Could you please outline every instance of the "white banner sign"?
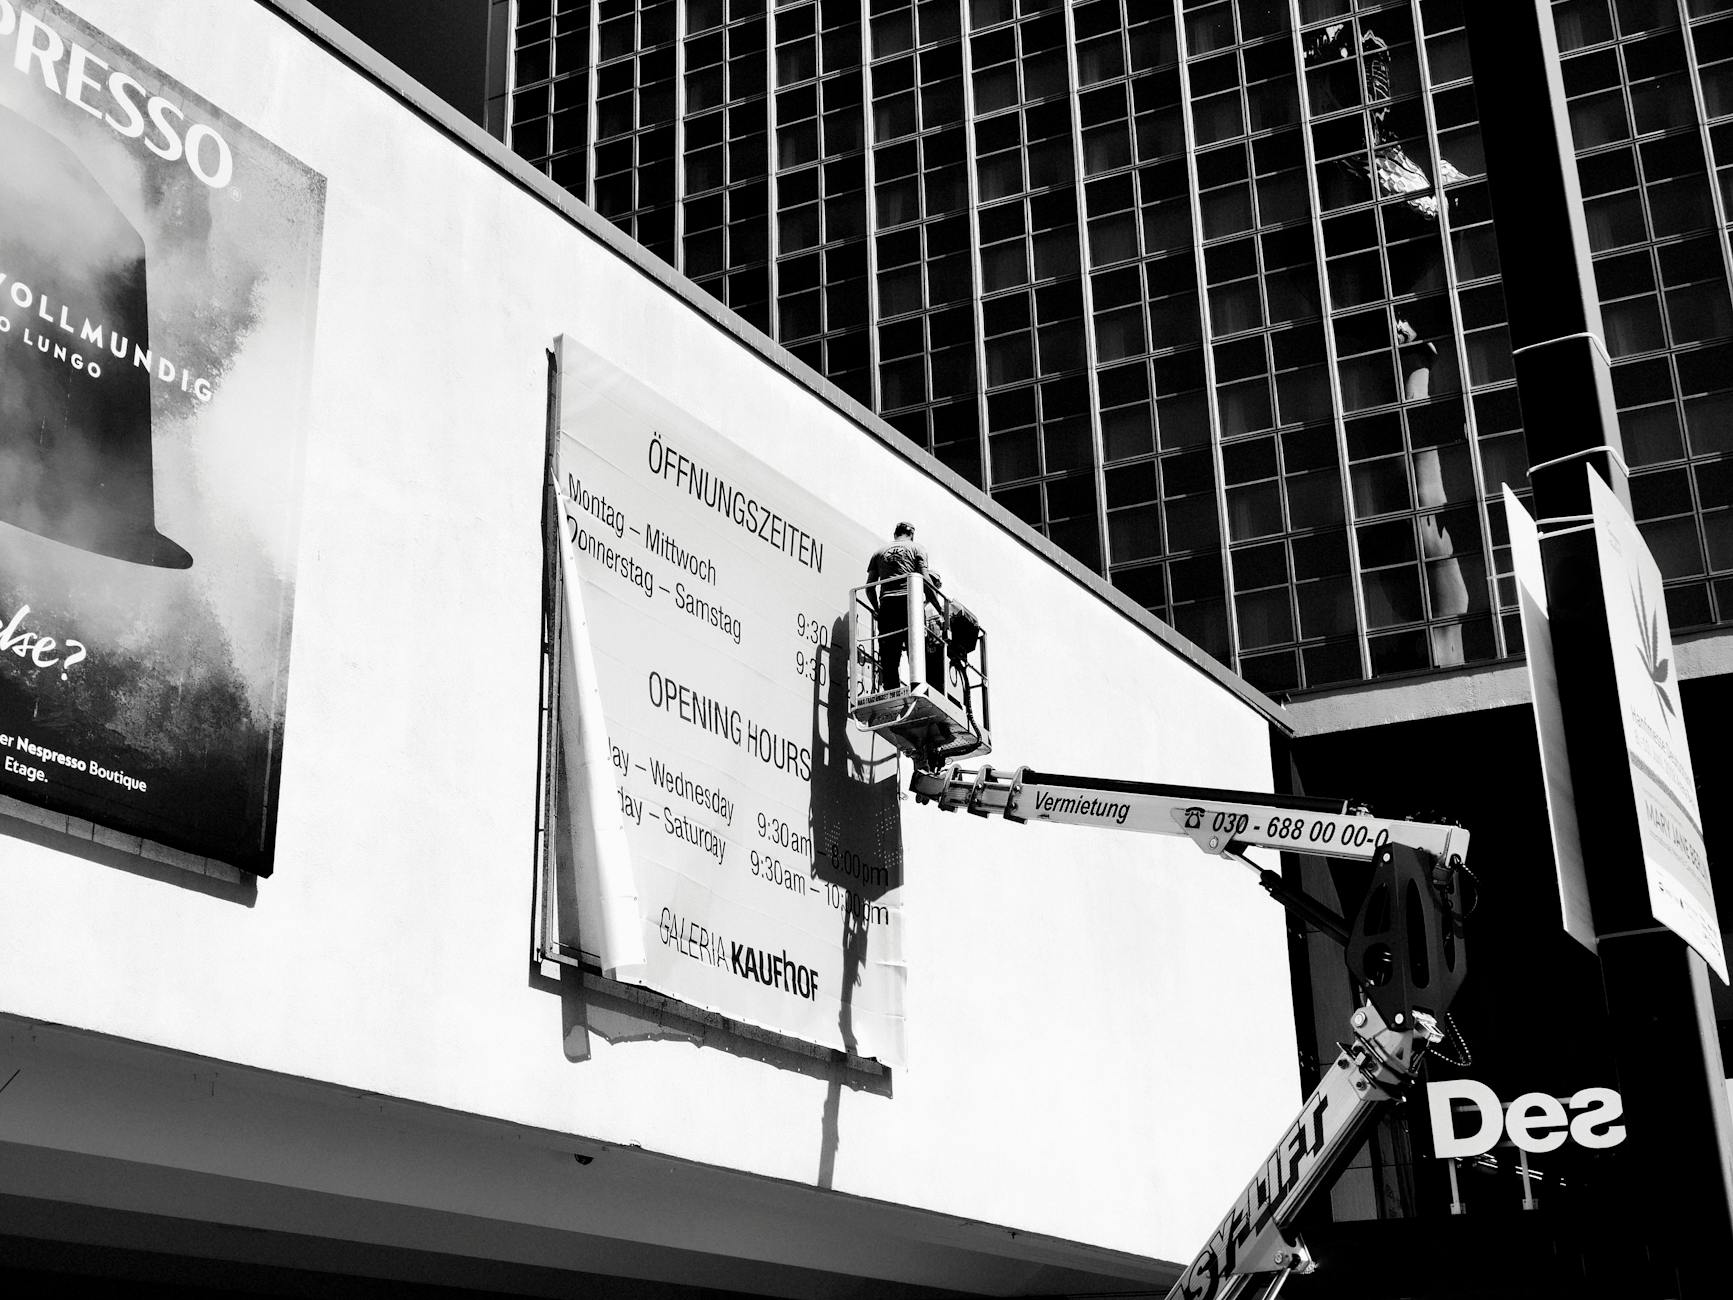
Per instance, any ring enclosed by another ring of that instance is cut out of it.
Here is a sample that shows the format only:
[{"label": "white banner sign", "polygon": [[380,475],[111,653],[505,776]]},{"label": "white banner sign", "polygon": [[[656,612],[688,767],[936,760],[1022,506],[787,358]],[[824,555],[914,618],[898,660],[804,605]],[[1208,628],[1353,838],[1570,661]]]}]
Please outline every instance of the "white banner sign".
[{"label": "white banner sign", "polygon": [[1540,537],[1535,522],[1506,484],[1503,497],[1510,538],[1513,574],[1517,587],[1525,651],[1557,877],[1560,890],[1562,924],[1565,931],[1593,953],[1597,947],[1579,831],[1578,811],[1568,758],[1542,561]]},{"label": "white banner sign", "polygon": [[[590,818],[565,841],[579,878],[561,896],[575,899],[579,946],[613,974],[732,1018],[897,1065],[904,1060],[899,785],[894,750],[850,729],[846,715],[845,608],[876,544],[869,531],[575,343],[561,338],[557,488],[562,518],[568,636],[587,637],[589,657],[568,651],[562,702],[569,812]],[[604,743],[611,791],[597,780]]]},{"label": "white banner sign", "polygon": [[1726,982],[1727,972],[1680,702],[1674,649],[1665,608],[1661,573],[1634,523],[1610,489],[1590,471],[1590,493],[1611,646],[1652,909],[1656,919],[1683,937]]}]

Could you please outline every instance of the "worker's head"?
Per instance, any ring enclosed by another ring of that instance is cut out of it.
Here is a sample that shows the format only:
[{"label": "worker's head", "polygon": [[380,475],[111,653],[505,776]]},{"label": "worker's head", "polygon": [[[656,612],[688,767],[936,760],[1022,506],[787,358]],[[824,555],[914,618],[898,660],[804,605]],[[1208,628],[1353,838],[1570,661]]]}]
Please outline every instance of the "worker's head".
[{"label": "worker's head", "polygon": [[893,533],[893,538],[898,538],[907,537],[912,539],[915,534],[915,528],[913,524],[907,521],[903,521],[896,524]]}]

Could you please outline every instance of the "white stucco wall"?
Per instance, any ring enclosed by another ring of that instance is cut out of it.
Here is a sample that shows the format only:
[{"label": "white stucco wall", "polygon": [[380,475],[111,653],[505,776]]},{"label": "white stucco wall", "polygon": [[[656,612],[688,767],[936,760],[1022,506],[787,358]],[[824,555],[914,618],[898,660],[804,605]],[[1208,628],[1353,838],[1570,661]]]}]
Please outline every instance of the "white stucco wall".
[{"label": "white stucco wall", "polygon": [[[68,7],[328,178],[275,872],[250,903],[175,884],[49,832],[0,823],[0,1011],[283,1074],[808,1186],[819,1179],[826,1101],[835,1106],[834,1191],[1160,1259],[1189,1259],[1294,1110],[1299,1098],[1282,916],[1247,873],[1198,854],[1188,842],[947,816],[904,802],[910,1064],[878,1092],[834,1087],[826,1066],[797,1070],[759,1050],[590,1037],[588,1060],[567,1059],[561,995],[532,979],[528,957],[535,801],[546,348],[568,333],[877,532],[906,515],[993,637],[995,763],[1222,787],[1269,788],[1267,724],[1257,711],[692,307],[264,7],[230,0],[77,0]],[[0,1141],[31,1143],[10,1113],[0,1107]],[[288,1159],[264,1177],[294,1184]]]}]

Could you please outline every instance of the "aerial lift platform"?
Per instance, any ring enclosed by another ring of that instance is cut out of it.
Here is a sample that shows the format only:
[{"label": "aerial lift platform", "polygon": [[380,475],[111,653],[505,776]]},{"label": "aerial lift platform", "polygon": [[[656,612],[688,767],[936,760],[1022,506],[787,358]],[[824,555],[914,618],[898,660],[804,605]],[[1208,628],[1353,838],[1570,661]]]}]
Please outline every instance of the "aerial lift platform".
[{"label": "aerial lift platform", "polygon": [[[986,635],[967,608],[949,600],[933,580],[917,572],[863,585],[851,591],[848,656],[850,716],[863,728],[885,738],[924,770],[987,752],[991,747]],[[896,621],[879,617],[894,601],[901,608],[901,629],[894,630]]]},{"label": "aerial lift platform", "polygon": [[[963,625],[962,641],[979,659],[951,652],[951,607],[917,580],[909,582],[907,628],[927,626],[919,614],[937,604],[943,664],[940,682],[901,672],[897,689],[882,689],[877,591],[858,587],[853,594],[849,654],[851,715],[915,760],[911,790],[921,804],[1019,823],[1046,822],[1189,838],[1203,853],[1244,864],[1285,909],[1340,943],[1363,1003],[1350,1015],[1350,1034],[1295,1118],[1170,1292],[1167,1300],[1240,1300],[1257,1287],[1270,1300],[1290,1275],[1313,1272],[1315,1263],[1294,1229],[1302,1209],[1333,1182],[1379,1114],[1415,1085],[1427,1053],[1454,1035],[1447,1011],[1467,971],[1462,922],[1471,874],[1466,867],[1469,833],[1457,825],[1379,818],[1344,801],[1046,773],[1025,767],[1007,771],[946,765],[946,758],[978,755],[990,749],[984,633]],[[1372,877],[1354,918],[1343,917],[1245,856],[1252,847],[1367,863]]]}]

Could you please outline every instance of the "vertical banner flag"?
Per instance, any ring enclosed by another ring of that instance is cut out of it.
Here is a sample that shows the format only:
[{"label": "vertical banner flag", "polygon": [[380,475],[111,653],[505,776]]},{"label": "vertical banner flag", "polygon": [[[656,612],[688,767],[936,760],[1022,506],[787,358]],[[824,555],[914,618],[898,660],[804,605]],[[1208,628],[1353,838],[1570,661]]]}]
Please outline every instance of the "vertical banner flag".
[{"label": "vertical banner flag", "polygon": [[1618,693],[1652,909],[1655,919],[1676,932],[1726,981],[1727,972],[1679,695],[1675,655],[1666,612],[1661,574],[1632,518],[1599,476],[1588,470],[1592,513]]},{"label": "vertical banner flag", "polygon": [[0,652],[0,794],[261,875],[272,871],[306,394],[324,201],[323,178],[49,0],[0,0]]},{"label": "vertical banner flag", "polygon": [[[621,966],[617,976],[738,1020],[892,1064],[904,1061],[899,775],[893,749],[848,725],[845,670],[847,602],[877,542],[867,529],[576,343],[562,337],[556,479],[565,583],[581,590],[566,603],[567,639],[587,636],[593,686],[569,653],[561,700],[568,811],[588,800],[591,818],[622,823],[629,885],[611,834],[575,828],[582,842],[562,846],[579,879],[559,896],[577,899],[575,921],[562,910],[559,931],[606,966],[612,954],[642,955],[642,966]],[[600,790],[585,738],[604,735],[612,789]],[[606,932],[630,923],[636,935]]]},{"label": "vertical banner flag", "polygon": [[1561,905],[1563,930],[1592,952],[1598,950],[1582,852],[1576,800],[1568,758],[1539,536],[1536,523],[1506,484],[1503,493],[1524,644]]}]

